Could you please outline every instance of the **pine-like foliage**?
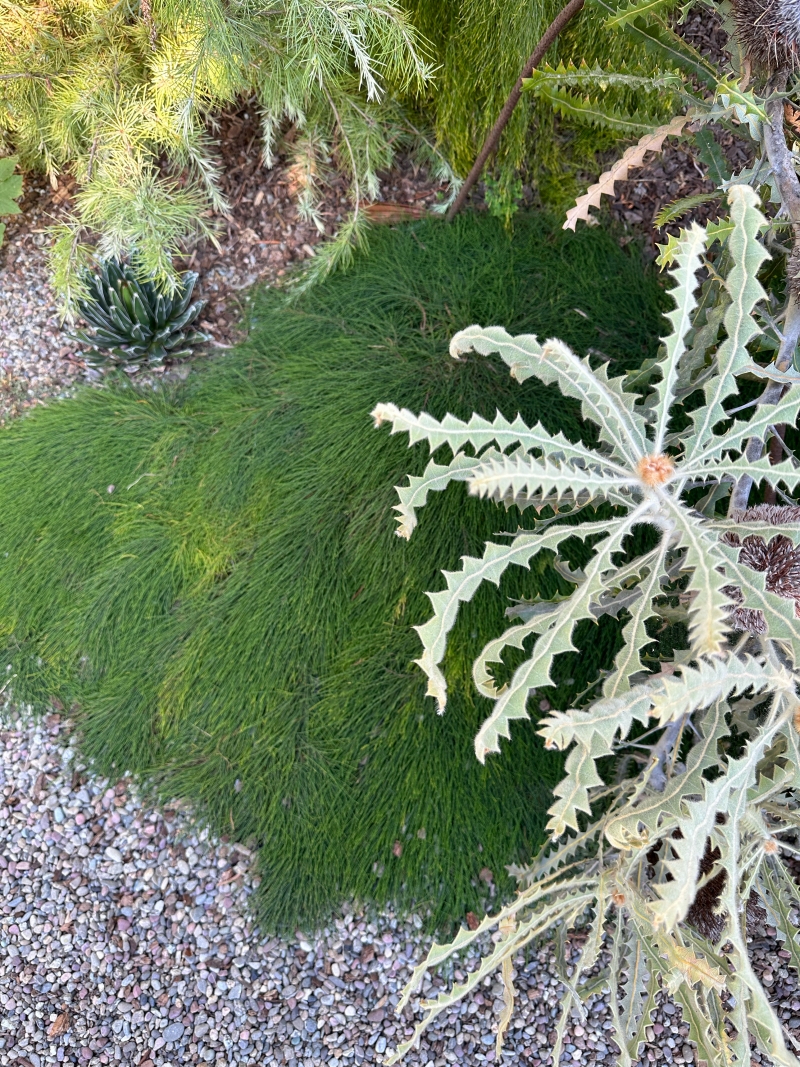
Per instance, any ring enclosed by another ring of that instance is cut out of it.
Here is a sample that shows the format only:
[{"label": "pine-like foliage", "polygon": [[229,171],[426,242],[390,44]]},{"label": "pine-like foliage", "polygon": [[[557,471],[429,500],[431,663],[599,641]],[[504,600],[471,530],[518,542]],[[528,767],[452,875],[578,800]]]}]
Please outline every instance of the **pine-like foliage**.
[{"label": "pine-like foliage", "polygon": [[[558,0],[404,0],[415,26],[431,43],[437,66],[433,84],[417,95],[423,102],[423,111],[436,132],[437,142],[459,175],[466,175],[529,55],[563,4]],[[552,102],[527,93],[514,111],[499,144],[488,191],[503,199],[513,196],[515,182],[520,172],[537,184],[549,200],[561,202],[569,198],[569,190],[576,185],[574,170],[593,165],[595,149],[612,146],[618,135],[594,129],[584,136],[581,121],[560,122],[570,133],[556,139]],[[549,57],[579,63],[584,59],[590,66],[625,70],[644,78],[656,72],[657,64],[641,43],[636,44],[625,35],[603,33],[605,10],[590,3],[552,47]],[[610,91],[617,107],[634,107],[635,96],[627,89]],[[666,116],[672,102],[668,96],[660,104],[651,97],[652,112]]]},{"label": "pine-like foliage", "polygon": [[224,210],[212,137],[214,112],[241,97],[250,97],[262,116],[264,160],[270,164],[281,127],[291,124],[301,210],[315,220],[318,188],[331,166],[348,175],[356,206],[377,191],[376,170],[388,165],[401,134],[396,105],[385,100],[385,83],[401,88],[426,79],[429,73],[416,32],[395,0],[355,0],[347,3],[288,0],[269,8],[249,0],[233,5],[226,0],[154,0],[114,3],[109,0],[58,0],[48,5],[25,0],[4,6],[0,27],[0,144],[12,144],[25,168],[43,168],[54,182],[65,171],[78,181],[75,216],[60,227],[53,255],[56,284],[70,301],[80,288],[81,270],[89,258],[88,240],[99,234],[99,253],[108,259],[137,251],[143,279],[153,277],[169,291],[178,284],[171,259],[184,240],[211,233],[208,208]]},{"label": "pine-like foliage", "polygon": [[[674,244],[671,328],[650,374],[658,381],[641,396],[558,341],[510,335],[500,327],[470,327],[452,337],[451,355],[498,353],[520,383],[533,376],[580,401],[584,419],[598,427],[595,448],[515,418],[436,419],[380,403],[374,421],[454,453],[450,462],[435,461],[399,491],[399,535],[409,538],[430,492],[464,480],[473,494],[536,511],[541,520],[504,542],[489,542],[481,557],[464,556],[460,570],[445,573],[445,589],[429,594],[435,612],[418,630],[429,691],[444,712],[448,685],[440,665],[460,606],[512,565],[527,567],[538,553],[548,553],[575,588],[565,599],[517,603],[506,613],[517,621],[485,646],[473,665],[474,684],[493,705],[474,741],[479,761],[498,751],[514,720],[527,719],[531,694],[551,684],[555,658],[573,650],[575,624],[611,613],[624,619],[623,642],[594,705],[552,713],[537,724],[547,747],[568,751],[564,776],[549,812],[552,842],[520,876],[524,888],[508,906],[444,947],[434,946],[406,992],[403,1007],[423,973],[494,929],[493,949],[464,981],[422,1007],[425,1025],[499,966],[512,1000],[511,962],[522,947],[552,929],[582,926],[587,934],[570,979],[564,974],[563,1012],[552,1062],[559,1062],[565,1019],[597,991],[609,991],[622,1064],[636,1062],[659,989],[674,994],[702,1058],[714,1065],[749,1062],[749,1032],[774,1063],[797,1065],[746,952],[746,904],[754,893],[800,964],[790,911],[800,905],[800,894],[779,855],[796,829],[800,782],[800,703],[796,694],[800,636],[795,597],[800,595],[800,574],[777,592],[768,570],[741,549],[738,519],[718,517],[715,504],[746,478],[791,493],[800,483],[800,469],[794,461],[751,457],[746,442],[767,437],[775,423],[794,426],[800,407],[800,376],[791,377],[776,403],[746,407],[741,419],[738,376],[761,374],[748,349],[762,331],[754,311],[766,295],[756,276],[768,256],[758,236],[765,223],[755,191],[743,184],[729,190],[730,220],[723,290],[717,300],[724,336],[698,364],[698,285],[710,232],[695,224]],[[677,654],[672,673],[647,674],[642,656],[653,643],[655,621],[684,622],[689,647]],[[775,552],[796,536],[796,525],[748,520],[746,546],[761,536]],[[716,879],[716,895],[702,923],[686,923],[700,890]],[[583,507],[611,504],[614,517],[573,524]],[[618,779],[609,781],[598,761],[625,755]],[[579,570],[572,566],[576,541],[591,545],[591,555]],[[732,637],[736,618],[754,619],[754,634]],[[499,1024],[497,1056],[510,1015],[507,1011]],[[688,394],[703,400],[688,408],[677,399]],[[625,768],[645,752],[633,777]],[[518,665],[513,671],[502,665],[505,653]]]}]

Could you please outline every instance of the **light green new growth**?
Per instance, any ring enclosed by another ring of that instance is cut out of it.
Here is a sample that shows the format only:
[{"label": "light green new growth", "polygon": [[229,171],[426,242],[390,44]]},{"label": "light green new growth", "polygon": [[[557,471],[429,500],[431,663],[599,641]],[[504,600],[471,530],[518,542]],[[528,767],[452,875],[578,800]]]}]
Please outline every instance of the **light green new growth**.
[{"label": "light green new growth", "polygon": [[269,8],[250,0],[232,6],[218,0],[155,0],[141,7],[102,0],[57,0],[47,6],[26,1],[4,5],[0,28],[0,147],[12,144],[24,166],[44,170],[54,184],[66,172],[76,180],[75,213],[57,228],[53,259],[54,278],[68,304],[81,294],[80,277],[89,255],[88,237],[98,235],[101,258],[119,258],[135,248],[142,273],[173,294],[179,281],[171,259],[188,239],[214,235],[210,215],[228,210],[219,186],[220,161],[214,148],[213,131],[218,112],[247,98],[262,120],[264,162],[271,166],[281,128],[293,127],[290,150],[302,214],[323,228],[318,209],[321,185],[332,165],[348,177],[355,207],[377,193],[377,171],[389,164],[399,142],[421,141],[416,132],[398,124],[398,106],[385,96],[387,83],[398,90],[426,84],[431,73],[415,29],[396,0],[353,0],[347,3],[291,0]]},{"label": "light green new growth", "polygon": [[[621,1064],[637,1061],[660,984],[678,1000],[701,1059],[720,1066],[745,1053],[748,1029],[775,1064],[798,1064],[784,1044],[780,1024],[747,960],[745,903],[752,889],[763,901],[797,965],[800,960],[790,911],[799,897],[778,857],[782,833],[797,829],[797,793],[800,786],[800,704],[796,695],[800,632],[793,599],[768,591],[765,575],[740,561],[742,525],[715,515],[714,504],[744,475],[791,494],[800,483],[800,470],[793,461],[750,460],[744,452],[748,438],[769,436],[775,423],[794,425],[800,408],[800,387],[792,380],[776,405],[746,406],[745,418],[733,419],[725,403],[737,393],[737,375],[758,372],[747,347],[761,330],[756,319],[764,294],[756,275],[767,255],[758,238],[765,221],[755,192],[748,185],[731,186],[728,267],[718,298],[725,338],[696,352],[698,326],[714,317],[696,299],[709,233],[695,223],[673,246],[671,328],[654,369],[659,378],[642,397],[556,340],[510,335],[500,327],[470,327],[452,337],[451,355],[497,353],[520,382],[533,375],[579,401],[583,417],[598,429],[595,448],[507,417],[437,420],[380,403],[372,417],[437,452],[447,446],[454,458],[431,461],[424,476],[399,489],[399,535],[410,538],[429,491],[463,480],[473,494],[535,512],[539,520],[504,544],[488,543],[481,558],[464,556],[460,571],[444,572],[445,589],[429,594],[434,615],[418,629],[423,648],[419,661],[441,714],[447,704],[447,682],[441,666],[460,605],[512,565],[528,567],[537,553],[547,552],[574,588],[566,597],[521,603],[506,612],[516,622],[487,644],[474,662],[474,683],[494,705],[474,740],[478,760],[499,751],[515,720],[528,719],[531,697],[554,684],[554,658],[573,651],[576,623],[623,612],[623,645],[603,683],[603,696],[589,707],[552,712],[537,723],[546,747],[567,751],[564,776],[549,812],[552,843],[519,878],[524,887],[512,903],[445,947],[435,946],[405,992],[406,1004],[424,974],[493,929],[495,946],[463,983],[419,1006],[424,1014],[414,1041],[429,1022],[501,965],[507,998],[513,995],[511,963],[521,948],[547,931],[582,926],[587,935],[566,990],[553,1060],[557,1063],[566,1020],[597,992],[609,991]],[[659,618],[686,626],[689,645],[669,670],[648,675],[643,658]],[[733,606],[758,613],[768,634],[731,642]],[[692,912],[699,888],[725,871],[719,905],[699,919]],[[749,535],[794,538],[795,527],[755,522],[745,528]],[[626,755],[616,784],[604,780],[600,759]],[[687,418],[677,403],[702,387],[706,401]],[[501,685],[494,674],[510,649],[519,665]],[[579,979],[596,964],[605,944],[611,953],[600,979]],[[579,538],[592,554],[579,570],[568,563]],[[573,522],[588,507],[605,509],[595,521]],[[637,777],[623,773],[631,760],[639,765]],[[412,1045],[398,1047],[393,1063]]]}]

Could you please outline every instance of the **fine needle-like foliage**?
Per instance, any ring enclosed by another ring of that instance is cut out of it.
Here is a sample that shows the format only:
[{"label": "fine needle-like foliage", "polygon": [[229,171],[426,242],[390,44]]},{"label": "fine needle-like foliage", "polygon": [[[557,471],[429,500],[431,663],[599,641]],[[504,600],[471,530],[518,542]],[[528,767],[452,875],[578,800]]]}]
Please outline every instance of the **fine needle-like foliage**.
[{"label": "fine needle-like foliage", "polygon": [[288,0],[268,7],[248,0],[233,5],[224,0],[155,0],[134,4],[97,0],[59,0],[46,4],[24,0],[0,4],[0,150],[12,145],[24,167],[44,170],[54,184],[65,172],[76,180],[75,213],[57,228],[52,256],[55,284],[69,304],[81,294],[83,271],[95,242],[102,258],[116,258],[137,250],[141,281],[152,278],[171,296],[179,284],[171,259],[188,239],[214,235],[210,214],[227,210],[218,182],[220,162],[214,150],[214,122],[220,108],[249,98],[262,119],[264,162],[271,166],[280,132],[292,127],[291,148],[302,213],[323,228],[317,211],[321,186],[332,169],[348,176],[356,215],[344,228],[343,250],[363,227],[358,205],[377,194],[376,171],[389,165],[398,143],[412,140],[423,154],[427,146],[414,130],[401,125],[397,105],[386,97],[387,83],[399,89],[426,82],[431,72],[418,35],[396,0]]},{"label": "fine needle-like foliage", "polygon": [[[375,422],[454,453],[450,462],[432,460],[423,475],[399,490],[399,535],[409,537],[429,493],[464,480],[473,494],[538,512],[540,521],[445,573],[446,588],[429,595],[435,614],[419,631],[428,689],[444,712],[448,686],[440,665],[461,602],[470,601],[485,580],[497,584],[509,565],[528,566],[538,553],[549,552],[575,587],[566,598],[517,604],[506,613],[519,620],[486,645],[474,663],[473,681],[492,706],[474,741],[479,761],[498,751],[514,720],[527,719],[529,699],[538,688],[550,686],[554,658],[575,649],[572,638],[577,622],[611,613],[624,619],[624,642],[593,706],[552,713],[537,724],[547,747],[568,751],[563,778],[549,812],[551,842],[519,877],[524,888],[508,906],[444,947],[436,945],[418,968],[401,1005],[407,1003],[424,973],[494,929],[492,950],[464,981],[423,1006],[424,1018],[415,1035],[498,966],[512,999],[511,961],[526,944],[546,933],[582,925],[586,935],[570,978],[564,973],[563,1011],[552,1061],[558,1064],[565,1025],[571,1011],[582,1016],[593,993],[609,992],[621,1065],[636,1062],[659,988],[674,994],[702,1058],[712,1064],[749,1063],[749,1032],[774,1064],[797,1064],[746,954],[746,906],[753,893],[799,962],[790,910],[800,904],[800,893],[779,857],[796,827],[800,789],[800,705],[796,693],[800,632],[792,591],[770,592],[766,570],[752,570],[740,548],[741,516],[718,517],[715,504],[745,477],[791,493],[800,482],[800,470],[793,461],[749,457],[746,445],[776,423],[794,425],[800,406],[800,385],[792,381],[775,404],[741,408],[737,377],[754,366],[747,347],[761,333],[754,311],[765,295],[756,275],[768,256],[757,236],[764,223],[757,195],[748,185],[735,185],[729,192],[731,222],[724,287],[724,336],[699,374],[687,341],[697,320],[697,291],[708,231],[695,224],[675,243],[670,329],[652,373],[658,380],[642,397],[556,340],[510,335],[500,327],[469,327],[452,337],[451,355],[498,353],[518,382],[534,376],[580,401],[584,418],[598,427],[596,448],[514,418],[435,419],[381,403],[373,413]],[[685,623],[688,648],[678,652],[671,673],[647,674],[643,659],[658,620]],[[749,538],[792,541],[796,528],[768,516],[745,524]],[[732,636],[734,605],[753,613],[755,633]],[[716,887],[703,922],[691,913],[701,887]],[[575,514],[604,502],[612,516],[574,525]],[[577,538],[591,546],[591,558],[578,570],[570,565]],[[677,401],[688,385],[698,402],[692,411]],[[623,757],[617,778],[609,778],[607,757]],[[510,1012],[498,1025],[498,1059]],[[513,672],[502,664],[506,652],[518,665]]]}]

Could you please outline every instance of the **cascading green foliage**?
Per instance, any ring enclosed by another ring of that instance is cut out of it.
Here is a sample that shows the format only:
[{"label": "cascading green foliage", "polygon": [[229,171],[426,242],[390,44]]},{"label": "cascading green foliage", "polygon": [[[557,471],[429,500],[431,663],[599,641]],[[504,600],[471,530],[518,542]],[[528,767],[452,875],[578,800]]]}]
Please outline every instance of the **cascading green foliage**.
[{"label": "cascading green foliage", "polygon": [[[18,162],[18,157],[10,157],[0,158],[0,216],[20,213],[20,208],[15,202],[22,194],[22,177],[13,173]],[[5,231],[5,224],[0,221],[0,244],[2,244]]]},{"label": "cascading green foliage", "polygon": [[[800,703],[797,696],[800,629],[795,607],[800,579],[777,596],[764,573],[742,562],[739,535],[793,544],[797,526],[719,517],[716,507],[744,477],[791,493],[800,483],[800,469],[794,461],[749,457],[746,442],[769,436],[776,423],[794,427],[800,407],[800,375],[786,375],[783,395],[773,404],[743,405],[738,378],[774,374],[753,361],[749,348],[762,331],[756,311],[766,296],[756,276],[768,255],[758,237],[765,224],[756,193],[746,184],[730,188],[730,232],[726,238],[724,290],[715,303],[724,338],[702,346],[697,293],[709,232],[695,224],[674,244],[671,329],[649,374],[658,380],[641,395],[559,342],[473,325],[452,337],[451,355],[498,353],[518,382],[536,378],[579,400],[584,418],[599,428],[594,448],[519,418],[436,419],[380,403],[374,421],[454,453],[450,462],[435,461],[399,491],[399,534],[410,537],[429,493],[463,480],[474,495],[551,514],[506,540],[488,542],[482,556],[465,556],[459,570],[445,572],[445,589],[429,594],[435,613],[419,632],[428,690],[444,712],[448,686],[441,666],[460,605],[472,599],[485,580],[497,584],[509,565],[528,567],[541,552],[555,558],[575,588],[566,597],[515,604],[506,614],[521,620],[487,643],[473,665],[474,683],[493,704],[474,741],[479,761],[498,751],[514,720],[527,719],[531,695],[550,684],[557,657],[573,650],[575,625],[610,613],[624,618],[624,643],[602,681],[602,696],[587,708],[575,707],[540,718],[538,730],[548,748],[568,751],[563,778],[549,812],[552,841],[518,877],[524,887],[509,905],[444,947],[434,946],[406,992],[401,1008],[424,973],[495,929],[494,947],[465,981],[423,1006],[421,1029],[499,966],[512,998],[511,962],[524,945],[555,928],[585,927],[586,937],[565,988],[553,1062],[558,1062],[566,1019],[596,993],[609,992],[622,1065],[637,1061],[660,987],[674,995],[702,1059],[713,1065],[749,1062],[749,1032],[774,1064],[797,1065],[747,955],[746,904],[754,893],[798,965],[800,955],[790,909],[800,906],[800,893],[779,855],[797,829],[800,804]],[[684,622],[688,647],[677,652],[671,672],[649,673],[642,655],[653,648],[657,624]],[[686,921],[700,889],[718,876],[713,935]],[[599,760],[639,754],[638,773],[605,779]],[[573,516],[602,501],[613,507],[613,518],[573,525]],[[753,633],[733,635],[732,611],[751,612]],[[574,570],[576,540],[592,544],[589,560]],[[498,1060],[508,1016],[504,1015],[498,1030]],[[504,653],[517,666],[504,669]],[[585,978],[599,964],[600,977]]]},{"label": "cascading green foliage", "polygon": [[89,324],[89,330],[75,330],[74,337],[92,350],[88,361],[94,365],[121,364],[126,366],[161,365],[166,359],[177,360],[191,354],[192,347],[207,340],[207,336],[191,327],[207,303],[203,300],[191,303],[191,297],[199,275],[191,271],[183,275],[178,289],[172,297],[159,292],[151,281],[140,281],[133,264],[110,260],[102,263],[86,284],[87,297],[78,302],[79,315]]},{"label": "cascading green foliage", "polygon": [[292,145],[302,211],[321,225],[316,208],[320,184],[332,165],[350,178],[354,203],[375,194],[377,170],[388,165],[400,140],[424,152],[427,146],[410,128],[401,129],[396,105],[384,95],[387,82],[399,91],[430,74],[417,32],[394,0],[358,0],[345,4],[289,0],[269,8],[249,0],[231,6],[226,0],[153,0],[120,4],[105,0],[58,0],[46,5],[25,0],[4,5],[0,28],[0,145],[13,144],[23,167],[44,169],[53,181],[65,171],[76,178],[75,214],[57,228],[53,257],[55,281],[69,303],[81,292],[81,269],[90,258],[89,238],[98,234],[101,257],[121,257],[135,248],[146,272],[170,293],[179,284],[171,259],[184,240],[210,234],[209,209],[224,210],[213,143],[214,116],[222,107],[250,97],[262,116],[264,160],[270,164],[281,127],[294,126]]},{"label": "cascading green foliage", "polygon": [[[423,99],[423,112],[434,127],[437,142],[459,175],[466,175],[529,55],[563,4],[556,0],[404,0],[412,20],[431,45],[438,67],[432,85],[415,94]],[[619,135],[614,131],[592,129],[587,135],[583,120],[562,122],[561,136],[556,137],[552,102],[527,93],[510,117],[493,160],[493,175],[487,174],[487,204],[512,207],[521,192],[518,175],[524,174],[544,195],[548,203],[563,205],[577,194],[577,168],[593,169],[596,150],[612,147]],[[653,74],[658,65],[642,44],[635,43],[625,35],[601,32],[606,13],[591,2],[552,47],[549,56],[614,69],[621,67],[643,80]],[[632,107],[638,96],[627,87],[609,92],[617,107]],[[650,97],[651,115],[667,115],[673,99]]]}]

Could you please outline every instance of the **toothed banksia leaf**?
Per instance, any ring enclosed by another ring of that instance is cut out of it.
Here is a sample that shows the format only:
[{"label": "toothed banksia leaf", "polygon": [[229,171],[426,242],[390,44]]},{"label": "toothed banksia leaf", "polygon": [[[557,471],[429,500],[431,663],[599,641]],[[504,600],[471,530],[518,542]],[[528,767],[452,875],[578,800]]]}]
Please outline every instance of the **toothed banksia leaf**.
[{"label": "toothed banksia leaf", "polygon": [[[736,390],[735,376],[747,363],[746,343],[759,331],[751,317],[762,288],[746,279],[764,260],[764,248],[752,246],[763,220],[755,193],[747,186],[733,186],[729,194],[734,231],[729,242],[735,257],[727,283],[732,301],[725,322],[728,335],[720,347],[720,386],[706,390],[715,415],[694,414],[695,431],[684,450],[666,447],[681,361],[696,304],[695,293],[707,235],[697,224],[681,236],[672,272],[675,309],[667,316],[673,328],[665,339],[660,381],[654,387],[653,417],[648,426],[635,395],[557,340],[540,341],[532,334],[513,337],[500,327],[470,327],[453,336],[449,350],[455,358],[472,349],[482,355],[498,354],[520,383],[533,375],[580,401],[583,417],[598,427],[601,445],[595,450],[548,433],[542,426],[527,427],[518,416],[510,421],[499,414],[492,422],[475,416],[467,423],[447,415],[441,422],[382,403],[372,413],[377,426],[389,422],[392,432],[408,432],[412,442],[426,440],[433,453],[447,447],[454,456],[447,464],[432,460],[424,474],[399,490],[400,535],[409,537],[430,489],[442,490],[452,481],[465,481],[471,493],[522,507],[564,509],[609,502],[625,513],[601,523],[607,539],[593,546],[595,554],[584,581],[549,617],[547,627],[538,628],[530,659],[520,666],[507,686],[494,692],[495,708],[476,738],[476,754],[481,761],[510,735],[510,720],[527,717],[527,701],[534,690],[552,685],[553,657],[576,649],[571,638],[577,621],[590,617],[612,587],[630,534],[638,524],[653,526],[684,580],[692,651],[698,655],[719,655],[727,640],[730,584],[715,522],[693,511],[684,501],[688,478],[708,484],[730,482],[738,462],[731,454],[741,447],[745,423],[737,435],[713,432],[725,413],[720,402]],[[483,581],[498,583],[510,564],[527,566],[538,551],[559,549],[567,539],[587,535],[591,528],[555,522],[539,533],[536,526],[506,546],[488,545],[482,560],[464,556],[461,571],[445,573],[446,590],[429,594],[435,616],[418,630],[424,647],[419,661],[441,713],[447,703],[447,684],[439,666],[461,602],[470,599]],[[642,669],[639,654],[650,641],[644,623],[657,613],[652,602],[667,582],[666,551],[659,556],[661,573],[651,577],[643,615],[629,637],[638,645],[625,667],[628,679]],[[800,475],[787,465],[772,469],[766,461],[756,469],[760,479],[794,488]],[[507,646],[522,647],[517,635],[533,636],[524,623],[505,632]],[[782,407],[800,406],[800,387],[785,396]],[[503,650],[493,647],[495,663]]]},{"label": "toothed banksia leaf", "polygon": [[[443,659],[459,610],[486,581],[498,586],[510,565],[528,568],[540,552],[572,589],[548,601],[536,596],[506,609],[510,621],[475,657],[472,678],[491,708],[474,741],[479,761],[498,751],[515,721],[528,718],[535,693],[553,685],[555,658],[576,651],[575,626],[608,613],[620,619],[622,644],[593,704],[540,714],[537,729],[546,746],[567,753],[549,813],[550,840],[528,869],[514,868],[522,888],[515,899],[472,931],[462,930],[450,946],[436,946],[415,972],[401,1008],[427,972],[493,930],[493,947],[463,981],[421,1005],[423,1015],[411,1040],[399,1046],[388,1062],[399,1060],[431,1021],[499,969],[505,991],[495,1050],[499,1056],[514,1000],[513,962],[534,938],[579,927],[584,935],[571,959],[559,963],[564,995],[553,1056],[557,1059],[567,1021],[593,994],[607,993],[621,1065],[638,1062],[660,990],[676,998],[700,1058],[715,1067],[747,1061],[750,1037],[777,1064],[799,1066],[747,956],[747,908],[761,901],[795,962],[800,960],[793,920],[800,894],[781,858],[784,836],[800,830],[800,706],[796,668],[800,651],[800,550],[796,508],[766,505],[723,519],[717,507],[743,477],[791,495],[800,483],[800,469],[793,459],[754,458],[746,443],[775,435],[774,424],[795,425],[800,407],[800,381],[788,380],[776,403],[740,404],[737,376],[754,373],[749,344],[761,332],[763,291],[756,276],[767,254],[759,239],[765,222],[754,190],[734,184],[728,192],[731,225],[711,307],[697,297],[712,235],[696,223],[672,244],[669,326],[658,358],[637,381],[642,397],[558,340],[508,334],[501,326],[471,326],[453,336],[449,353],[499,356],[519,383],[533,376],[579,402],[584,419],[598,428],[595,447],[507,415],[435,420],[382,402],[373,411],[374,422],[428,444],[432,457],[423,475],[398,488],[398,535],[411,537],[430,493],[464,481],[469,492],[520,511],[521,527],[506,543],[488,542],[481,557],[466,556],[430,597],[433,615],[417,629],[423,648],[418,662],[441,714],[448,704]],[[684,623],[690,644],[657,674],[647,670],[643,654],[655,639],[658,619]],[[583,508],[604,504],[607,518],[581,521]],[[585,546],[580,569],[569,563],[578,540]],[[691,394],[705,401],[688,412],[678,406]],[[515,671],[497,668],[513,649]]]}]

